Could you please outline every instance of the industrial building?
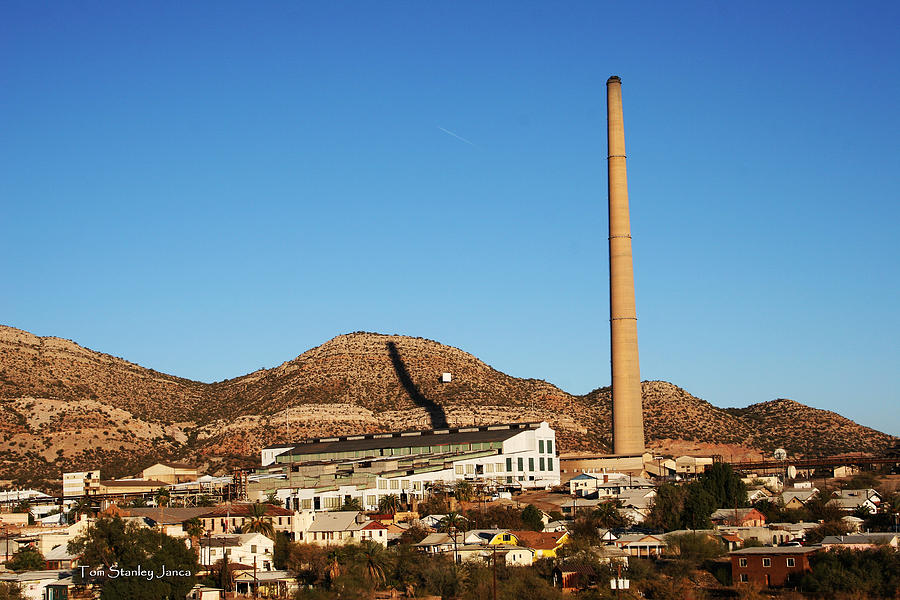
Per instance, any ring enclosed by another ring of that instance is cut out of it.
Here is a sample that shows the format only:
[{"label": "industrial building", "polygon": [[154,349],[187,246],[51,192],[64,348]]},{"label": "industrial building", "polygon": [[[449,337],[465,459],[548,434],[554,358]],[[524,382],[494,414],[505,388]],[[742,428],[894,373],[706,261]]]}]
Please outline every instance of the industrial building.
[{"label": "industrial building", "polygon": [[334,510],[356,499],[364,510],[376,510],[382,497],[395,494],[403,503],[414,503],[435,489],[464,480],[490,489],[513,488],[547,488],[560,483],[555,433],[546,422],[536,423],[520,423],[355,435],[306,440],[294,445],[269,446],[263,449],[261,459],[262,467],[250,483],[248,491],[251,499],[260,499],[274,492],[287,508],[298,510]]}]

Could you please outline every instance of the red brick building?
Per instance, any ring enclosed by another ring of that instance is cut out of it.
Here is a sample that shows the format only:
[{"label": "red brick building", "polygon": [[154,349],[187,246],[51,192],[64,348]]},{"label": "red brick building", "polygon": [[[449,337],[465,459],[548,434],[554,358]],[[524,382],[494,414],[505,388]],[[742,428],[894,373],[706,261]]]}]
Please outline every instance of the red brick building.
[{"label": "red brick building", "polygon": [[809,557],[820,548],[813,547],[753,547],[729,552],[732,570],[733,584],[750,583],[767,586],[783,586],[790,576],[802,574],[811,570]]}]

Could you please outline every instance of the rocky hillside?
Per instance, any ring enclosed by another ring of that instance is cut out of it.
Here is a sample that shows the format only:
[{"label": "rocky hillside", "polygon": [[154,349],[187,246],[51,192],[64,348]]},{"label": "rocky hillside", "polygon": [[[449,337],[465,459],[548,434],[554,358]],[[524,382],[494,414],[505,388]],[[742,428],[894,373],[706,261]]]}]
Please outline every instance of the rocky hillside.
[{"label": "rocky hillside", "polygon": [[[263,445],[306,437],[343,433],[546,419],[558,429],[560,450],[608,451],[611,398],[607,387],[583,396],[572,396],[542,380],[511,378],[461,350],[420,338],[363,333],[341,335],[277,367],[210,385],[162,374],[59,338],[41,338],[16,329],[0,326],[0,479],[26,481],[59,479],[61,471],[100,466],[110,477],[133,473],[154,458],[181,458],[197,461],[214,471],[236,463],[252,465]],[[667,382],[644,382],[644,410],[649,445],[658,440],[696,440],[709,443],[750,445],[765,451],[781,446],[798,453],[825,454],[852,451],[879,451],[892,442],[892,437],[860,426],[835,414],[780,399],[740,409],[720,409]],[[443,371],[454,375],[449,383],[439,381]]]}]

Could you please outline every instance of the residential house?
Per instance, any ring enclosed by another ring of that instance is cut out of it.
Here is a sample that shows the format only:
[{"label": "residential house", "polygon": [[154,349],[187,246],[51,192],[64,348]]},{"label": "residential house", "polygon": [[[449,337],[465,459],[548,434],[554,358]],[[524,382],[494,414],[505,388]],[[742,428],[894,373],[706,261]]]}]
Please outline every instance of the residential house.
[{"label": "residential house", "polygon": [[415,545],[418,550],[427,553],[436,554],[451,551],[460,544],[464,542],[461,535],[454,541],[453,537],[447,533],[431,533],[421,541]]},{"label": "residential house", "polygon": [[30,571],[19,573],[0,573],[0,582],[10,583],[18,586],[26,600],[46,600],[46,589],[48,585],[58,582],[70,575],[70,571],[54,570],[42,570],[38,571]]},{"label": "residential house", "polygon": [[455,554],[459,562],[465,562],[478,560],[491,561],[495,558],[508,566],[530,566],[534,559],[534,550],[528,548],[502,544],[487,545],[477,544],[464,544],[448,551]]},{"label": "residential house", "polygon": [[771,543],[777,544],[794,541],[804,541],[807,532],[819,526],[819,523],[805,522],[799,522],[797,523],[770,523],[767,528],[772,531],[773,538]]},{"label": "residential house", "polygon": [[287,571],[263,571],[243,569],[239,569],[234,572],[234,581],[236,593],[245,597],[282,598],[292,598],[299,588],[297,580]]},{"label": "residential house", "polygon": [[857,534],[837,536],[826,536],[821,542],[822,548],[827,551],[848,549],[851,550],[865,550],[877,548],[881,546],[887,546],[897,550],[900,538],[900,534],[896,533],[866,533],[864,534]]},{"label": "residential house", "polygon": [[222,534],[205,536],[199,540],[199,556],[201,564],[208,567],[223,559],[227,555],[229,561],[250,566],[256,566],[257,570],[264,571],[272,570],[274,541],[264,535],[257,533],[246,533],[242,534]]},{"label": "residential house", "polygon": [[45,565],[47,570],[70,570],[75,568],[78,556],[69,553],[67,544],[62,544],[53,548],[44,555]]},{"label": "residential house", "polygon": [[761,527],[765,526],[766,518],[761,512],[754,508],[720,508],[713,512],[710,519],[714,525],[727,525],[743,527]]},{"label": "residential house", "polygon": [[642,523],[650,513],[656,494],[656,490],[652,488],[638,488],[624,491],[617,496],[617,500],[620,506],[618,512],[633,523]]},{"label": "residential house", "polygon": [[748,501],[751,503],[754,503],[758,501],[763,500],[771,501],[773,494],[765,487],[755,487],[753,488],[749,488],[747,492]]},{"label": "residential house", "polygon": [[220,588],[215,588],[204,586],[200,584],[196,584],[188,593],[185,600],[222,600],[225,594],[224,590]]},{"label": "residential house", "polygon": [[560,505],[560,509],[563,514],[570,516],[577,512],[580,513],[584,510],[590,511],[594,509],[601,503],[611,501],[607,498],[601,499],[596,499],[579,498],[575,497],[564,502]]},{"label": "residential house", "polygon": [[552,532],[567,531],[567,525],[565,521],[549,521],[543,528],[543,532]]},{"label": "residential house", "polygon": [[816,547],[751,547],[729,552],[732,569],[732,579],[735,584],[748,583],[763,586],[783,586],[791,576],[799,576],[806,572],[811,571],[810,556],[820,549]]},{"label": "residential house", "polygon": [[464,537],[464,543],[469,544],[491,545],[495,544],[518,545],[519,542],[516,536],[512,534],[509,530],[499,529],[476,529],[465,532]]},{"label": "residential house", "polygon": [[569,541],[569,537],[568,532],[540,532],[519,530],[509,532],[517,539],[519,546],[532,549],[534,552],[534,559],[547,558],[555,558],[557,554],[557,550]]},{"label": "residential house", "polygon": [[818,489],[814,487],[795,487],[791,488],[785,488],[782,492],[780,496],[773,497],[776,502],[779,497],[786,509],[799,509],[804,507],[807,501],[818,494]]},{"label": "residential house", "polygon": [[386,526],[388,544],[395,543],[410,529],[410,523],[392,523]]},{"label": "residential house", "polygon": [[387,528],[379,522],[368,519],[363,512],[356,511],[317,512],[314,519],[307,529],[301,536],[300,541],[320,545],[343,545],[349,543],[359,543],[367,539],[387,547]]},{"label": "residential house", "polygon": [[775,545],[781,542],[776,533],[769,527],[744,526],[722,525],[716,525],[715,528],[720,535],[732,535],[738,537],[744,543],[749,542],[766,545]]},{"label": "residential house", "polygon": [[851,515],[846,515],[841,518],[841,522],[845,523],[848,528],[848,533],[857,533],[861,532],[865,521],[864,519]]},{"label": "residential house", "polygon": [[432,514],[426,516],[419,519],[421,526],[431,529],[435,529],[439,528],[442,521],[446,516],[445,514]]},{"label": "residential house", "polygon": [[625,551],[631,556],[645,558],[657,557],[663,554],[665,550],[666,544],[663,537],[649,534],[634,533],[620,536],[613,544]]},{"label": "residential house", "polygon": [[873,489],[846,489],[835,492],[834,499],[829,502],[838,506],[844,511],[851,512],[859,508],[863,508],[870,513],[874,514],[878,512],[882,500],[879,493]]}]

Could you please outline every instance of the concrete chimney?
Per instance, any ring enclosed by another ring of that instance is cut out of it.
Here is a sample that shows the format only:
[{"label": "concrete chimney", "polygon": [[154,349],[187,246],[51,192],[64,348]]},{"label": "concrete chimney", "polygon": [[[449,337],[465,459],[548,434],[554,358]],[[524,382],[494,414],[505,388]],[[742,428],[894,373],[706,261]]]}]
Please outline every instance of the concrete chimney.
[{"label": "concrete chimney", "polygon": [[620,78],[612,75],[607,82],[608,122],[608,176],[609,222],[610,300],[611,358],[613,410],[613,450],[616,455],[638,455],[644,452],[642,397],[638,352],[632,249],[628,200],[624,127]]}]

